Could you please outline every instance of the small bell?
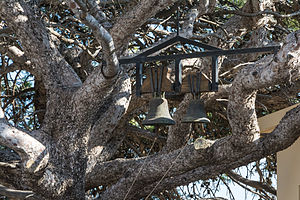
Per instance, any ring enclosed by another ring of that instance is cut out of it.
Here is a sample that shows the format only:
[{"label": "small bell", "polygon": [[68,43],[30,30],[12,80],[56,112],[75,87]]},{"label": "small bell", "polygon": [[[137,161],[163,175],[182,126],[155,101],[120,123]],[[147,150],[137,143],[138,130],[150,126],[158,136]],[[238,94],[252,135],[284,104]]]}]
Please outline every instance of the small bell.
[{"label": "small bell", "polygon": [[196,100],[191,100],[191,101],[188,107],[187,112],[183,118],[182,121],[182,123],[208,123],[211,121],[207,118],[203,102],[199,99],[194,99]]},{"label": "small bell", "polygon": [[167,100],[164,98],[156,97],[152,99],[151,99],[149,103],[149,108],[150,108],[145,120],[141,123],[144,125],[174,125],[175,123],[175,122],[170,115]]}]

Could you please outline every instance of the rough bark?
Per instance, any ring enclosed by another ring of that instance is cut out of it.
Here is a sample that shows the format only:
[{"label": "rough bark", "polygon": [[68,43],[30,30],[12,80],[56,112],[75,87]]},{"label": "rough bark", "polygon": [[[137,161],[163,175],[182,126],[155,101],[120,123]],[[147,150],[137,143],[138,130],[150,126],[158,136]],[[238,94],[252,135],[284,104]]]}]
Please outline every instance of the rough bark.
[{"label": "rough bark", "polygon": [[[115,41],[116,49],[119,49],[119,53],[121,49],[127,46],[127,45],[137,28],[144,24],[146,20],[153,16],[157,13],[162,10],[168,6],[172,5],[177,0],[148,0],[144,1],[141,1],[133,8],[129,11],[122,17],[116,20],[116,22],[110,32],[114,41]],[[151,8],[150,10],[148,9]]]},{"label": "rough bark", "polygon": [[[228,85],[221,85],[219,92],[203,95],[203,99],[207,100],[206,105],[215,106],[216,100],[222,97],[228,97],[227,117],[230,124],[232,135],[213,141],[209,141],[205,147],[195,149],[194,144],[186,144],[190,130],[190,125],[180,123],[190,97],[186,96],[177,109],[174,115],[177,125],[169,128],[167,137],[149,131],[138,125],[134,127],[128,124],[134,116],[139,115],[145,101],[141,99],[131,98],[134,80],[130,76],[130,68],[120,68],[117,57],[125,50],[133,37],[148,19],[177,2],[173,0],[151,0],[139,1],[131,10],[124,12],[114,20],[113,27],[109,30],[106,26],[109,20],[102,11],[103,4],[113,4],[113,1],[104,1],[99,4],[92,0],[84,1],[76,0],[67,5],[77,17],[80,23],[85,23],[92,31],[93,36],[101,46],[103,58],[107,63],[108,68],[94,67],[87,76],[81,76],[73,68],[77,61],[71,59],[78,56],[67,56],[59,47],[62,43],[60,34],[53,33],[56,29],[48,29],[45,21],[41,20],[37,5],[54,2],[57,7],[59,1],[23,1],[5,0],[0,2],[0,16],[10,28],[1,32],[15,36],[13,45],[1,44],[0,53],[13,59],[13,63],[0,69],[1,75],[17,69],[29,70],[36,78],[36,96],[41,94],[40,107],[46,112],[40,116],[41,126],[39,130],[30,132],[14,127],[5,120],[4,112],[0,108],[0,145],[13,149],[15,153],[2,151],[0,163],[0,192],[7,196],[24,197],[33,193],[41,199],[84,199],[86,190],[102,186],[106,187],[99,199],[136,199],[194,181],[210,178],[289,147],[300,135],[299,129],[300,119],[300,106],[288,112],[273,132],[260,139],[255,108],[257,90],[283,83],[292,83],[299,80],[300,70],[300,31],[289,34],[276,55],[265,56],[249,64],[244,64],[232,73],[235,80]],[[270,17],[258,15],[250,19],[240,16],[234,16],[215,33],[222,37],[232,39],[228,43],[218,39],[212,39],[209,43],[219,47],[233,47],[235,41],[234,37],[244,37],[251,29],[263,34],[265,30],[260,28],[271,21]],[[128,135],[160,143],[164,148],[156,154],[137,158],[115,158],[122,143]],[[201,1],[188,12],[180,34],[186,37],[193,37],[195,24],[200,16],[212,11],[216,1]],[[246,3],[242,11],[252,13],[273,7],[271,2],[254,0]],[[256,55],[239,60],[243,62],[258,58]],[[257,44],[262,36],[253,36],[253,44]],[[84,45],[75,40],[71,41],[82,49]],[[232,66],[227,68],[225,63],[223,68],[230,71]],[[89,54],[90,48],[83,51]],[[37,102],[35,108],[40,109]]]},{"label": "rough bark", "polygon": [[[104,163],[99,166],[98,170],[105,170],[110,169],[110,173],[100,174],[97,177],[99,185],[109,182],[115,182],[119,177],[121,181],[112,187],[103,194],[102,199],[110,198],[119,199],[123,199],[130,185],[136,176],[130,176],[131,173],[136,174],[141,165],[145,166],[139,175],[135,185],[132,190],[130,197],[142,196],[147,195],[155,186],[158,180],[162,178],[168,169],[172,166],[164,180],[159,184],[156,191],[159,191],[163,188],[169,189],[181,185],[186,184],[191,181],[195,181],[201,179],[207,179],[215,176],[220,173],[224,172],[228,169],[232,169],[244,165],[245,162],[258,160],[270,153],[274,153],[283,149],[291,145],[299,136],[300,105],[287,114],[273,133],[265,137],[251,143],[245,144],[242,148],[232,143],[232,136],[218,140],[211,146],[205,149],[197,150],[191,145],[167,154],[155,156],[148,158],[133,159],[131,160],[121,159]],[[281,138],[288,136],[284,141]]]}]

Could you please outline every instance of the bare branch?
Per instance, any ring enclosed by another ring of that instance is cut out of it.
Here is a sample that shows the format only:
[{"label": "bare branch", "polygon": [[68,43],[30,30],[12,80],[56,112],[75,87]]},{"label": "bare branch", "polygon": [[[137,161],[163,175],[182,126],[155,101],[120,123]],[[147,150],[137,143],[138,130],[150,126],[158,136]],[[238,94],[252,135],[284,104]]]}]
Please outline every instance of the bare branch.
[{"label": "bare branch", "polygon": [[1,194],[8,197],[12,198],[23,199],[37,199],[39,198],[34,198],[34,193],[32,191],[22,190],[18,190],[10,189],[0,184],[0,194]]},{"label": "bare branch", "polygon": [[0,121],[0,144],[8,147],[16,151],[20,156],[22,160],[25,169],[33,173],[37,172],[45,167],[49,157],[48,153],[45,146],[27,133],[16,128],[6,123],[3,117],[4,117],[2,109],[0,108],[2,114]]},{"label": "bare branch", "polygon": [[233,181],[246,190],[252,193],[257,195],[263,199],[267,200],[271,199],[267,193],[263,191],[260,190],[261,193],[254,191],[256,190],[251,189],[245,185],[240,182],[239,182],[234,179],[232,179]]},{"label": "bare branch", "polygon": [[147,131],[147,130],[136,127],[129,125],[127,125],[125,129],[126,129],[129,135],[133,135],[147,139],[152,140],[152,141],[156,139],[157,139],[157,142],[160,142],[164,144],[166,142],[166,138],[164,137],[149,131]]},{"label": "bare branch", "polygon": [[[4,54],[8,56],[13,60],[15,65],[19,65],[19,68],[22,69],[22,68],[25,69],[29,70],[29,67],[31,63],[24,54],[25,53],[16,46],[8,46],[10,47],[1,46],[0,51],[0,53]],[[6,72],[3,68],[4,73],[9,73],[7,72]]]},{"label": "bare branch", "polygon": [[[106,68],[103,71],[103,76],[106,78],[111,78],[116,77],[120,70],[119,66],[119,62],[116,53],[114,42],[111,36],[108,31],[104,28],[96,18],[89,13],[87,7],[83,2],[79,0],[74,0],[76,1],[71,1],[69,2],[69,6],[76,15],[76,16],[80,17],[83,21],[85,23],[93,30],[94,35],[97,40],[102,46],[104,55],[104,59],[106,60],[107,64]],[[79,9],[80,7],[83,11],[82,13]],[[93,9],[97,8],[94,7]]]},{"label": "bare branch", "polygon": [[288,14],[281,14],[277,12],[271,11],[273,10],[265,9],[265,10],[253,13],[244,12],[240,10],[230,10],[222,9],[219,11],[213,13],[216,14],[233,14],[242,16],[247,17],[253,17],[265,15],[272,15],[276,17],[283,18],[287,18],[294,17],[300,15],[300,11],[295,12]]},{"label": "bare branch", "polygon": [[236,173],[232,171],[225,172],[228,176],[236,181],[240,182],[244,184],[255,188],[261,190],[265,190],[265,191],[270,193],[274,195],[277,193],[275,188],[274,188],[270,185],[266,183],[252,180],[247,179]]},{"label": "bare branch", "polygon": [[[119,117],[121,117],[127,109],[130,97],[131,91],[131,85],[130,78],[125,74],[121,75],[118,80],[109,79],[105,79],[102,75],[101,71],[97,71],[90,75],[84,83],[82,87],[75,93],[72,100],[76,106],[77,111],[83,113],[82,116],[90,115],[94,117],[101,107],[105,108],[113,102],[105,102],[104,99],[107,101],[111,98],[117,98],[112,101],[117,101],[115,108],[121,111],[122,109],[122,114],[115,113],[116,120],[115,122],[111,121],[112,124],[118,123]],[[101,129],[102,124],[97,122],[96,124],[99,129],[94,128],[95,131],[91,134],[94,134],[98,137],[96,138],[108,135],[102,131],[105,129]],[[107,120],[111,119],[110,112],[105,113],[106,119],[104,118],[99,119],[99,121],[103,120]],[[103,116],[97,116],[97,121],[99,117],[105,117]],[[99,141],[97,138],[94,142]],[[96,131],[101,131],[101,135],[100,133]],[[122,103],[126,103],[123,106]],[[110,129],[108,125],[107,129]]]},{"label": "bare branch", "polygon": [[126,112],[129,105],[131,98],[131,86],[130,79],[127,75],[117,81],[116,86],[110,95],[103,104],[101,109],[105,109],[106,111],[95,123],[91,131],[91,137],[94,139],[89,143],[90,148],[97,146],[101,143],[105,143],[111,137],[111,133],[116,127],[118,125],[121,118]]},{"label": "bare branch", "polygon": [[50,33],[54,35],[60,39],[61,39],[65,42],[72,44],[74,44],[85,50],[86,50],[86,47],[84,45],[77,41],[72,39],[67,38],[63,36],[57,32],[52,28],[48,28],[48,29],[50,32]]},{"label": "bare branch", "polygon": [[[94,170],[94,166],[96,166],[97,162],[102,162],[106,157],[106,159],[116,151],[118,146],[115,146],[115,151],[110,144],[120,144],[123,138],[121,135],[125,133],[123,127],[124,123],[120,122],[120,120],[127,110],[131,97],[131,89],[130,78],[127,76],[123,76],[125,77],[119,79],[116,84],[114,89],[111,94],[107,97],[104,102],[102,98],[102,105],[96,104],[95,105],[94,111],[89,111],[89,115],[91,113],[97,114],[94,112],[102,109],[107,111],[101,116],[98,116],[98,120],[95,122],[90,134],[92,139],[89,142],[89,149],[88,147],[89,155],[89,159],[88,164],[87,173]],[[91,106],[92,102],[91,103],[86,106]],[[101,99],[100,97],[97,101]]]},{"label": "bare branch", "polygon": [[180,35],[184,35],[184,36],[189,38],[194,35],[193,34],[194,24],[199,14],[199,13],[198,9],[191,9],[187,15],[187,19],[184,23],[182,27],[182,29],[185,34],[180,33],[182,34]]},{"label": "bare branch", "polygon": [[[105,13],[103,12],[102,12],[101,8],[96,1],[92,0],[87,0],[87,4],[86,9],[87,9],[86,11],[88,12],[97,19],[98,23],[105,23],[110,25],[108,26],[112,26],[108,23],[107,19],[108,20]],[[102,4],[102,1],[101,2]]]}]

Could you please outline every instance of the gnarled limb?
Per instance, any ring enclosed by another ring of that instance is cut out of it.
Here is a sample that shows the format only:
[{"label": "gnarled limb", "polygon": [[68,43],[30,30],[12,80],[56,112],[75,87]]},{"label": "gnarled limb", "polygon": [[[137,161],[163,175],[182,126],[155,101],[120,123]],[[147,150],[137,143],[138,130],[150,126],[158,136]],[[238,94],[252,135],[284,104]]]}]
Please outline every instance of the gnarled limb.
[{"label": "gnarled limb", "polygon": [[[101,71],[102,70],[95,70],[92,74],[88,76],[86,80],[83,84],[73,95],[72,100],[75,106],[78,113],[82,113],[82,117],[86,117],[86,114],[97,118],[92,120],[96,120],[101,116],[94,116],[100,107],[105,106],[105,99],[107,100],[113,93],[114,87],[119,87],[119,89],[123,87],[127,88],[127,92],[123,91],[122,93],[125,97],[125,92],[127,95],[131,94],[129,88],[131,88],[131,84],[127,81],[129,81],[128,75],[126,73],[122,73],[114,79],[106,79]],[[121,86],[117,84],[115,84],[123,82],[125,86]],[[117,92],[119,91],[114,91]]]},{"label": "gnarled limb", "polygon": [[[216,141],[214,144],[203,151],[204,150],[198,151],[188,146],[183,149],[181,156],[188,156],[187,160],[192,159],[194,168],[189,168],[186,162],[182,163],[176,163],[174,157],[169,157],[171,154],[178,153],[178,151],[170,153],[167,155],[162,155],[139,159],[123,160],[109,162],[105,163],[106,167],[98,170],[111,169],[110,173],[116,173],[115,175],[119,177],[120,181],[109,189],[110,193],[106,192],[101,197],[104,199],[108,197],[119,198],[123,198],[125,197],[115,197],[112,191],[117,190],[119,196],[125,195],[127,190],[137,174],[139,167],[146,161],[145,167],[139,175],[137,181],[128,197],[144,197],[147,195],[156,187],[154,193],[162,190],[163,189],[170,189],[180,185],[183,185],[200,179],[204,180],[215,176],[229,169],[233,169],[259,159],[288,147],[300,136],[299,128],[300,116],[300,105],[298,107],[288,112],[279,125],[272,133],[263,138],[251,143],[245,144],[242,149],[234,145],[231,141],[231,137],[227,137]],[[174,162],[172,168],[162,181],[157,185],[158,181],[163,177],[166,169],[170,167],[172,162]],[[111,174],[106,174],[102,180],[107,180],[111,183]],[[160,171],[156,170],[150,163],[156,163],[157,167],[162,169]],[[151,178],[157,174],[159,174],[155,181]],[[134,177],[128,176],[129,173],[134,173]],[[124,175],[127,179],[131,180],[125,183]],[[157,162],[156,158],[164,161]],[[133,170],[128,171],[129,167]],[[191,149],[188,153],[187,149]],[[209,159],[206,161],[201,159]]]},{"label": "gnarled limb", "polygon": [[[250,65],[241,70],[235,79],[230,90],[228,109],[228,118],[234,135],[233,139],[236,138],[235,145],[243,145],[256,139],[259,137],[259,130],[255,110],[255,106],[256,90],[265,87],[284,82],[291,82],[298,78],[300,73],[300,48],[299,50],[300,45],[299,41],[300,37],[300,33],[299,31],[292,34],[289,34],[283,46],[275,56],[268,56],[256,62],[254,66]],[[239,113],[235,112],[239,109]]]},{"label": "gnarled limb", "polygon": [[117,136],[121,137],[120,133],[121,134],[125,132],[121,129],[123,124],[120,120],[126,112],[130,102],[131,96],[131,85],[129,76],[125,76],[119,79],[111,95],[107,97],[105,101],[103,101],[102,107],[98,108],[100,110],[107,110],[100,116],[95,116],[99,119],[95,121],[90,134],[91,139],[89,142],[89,147],[88,149],[89,153],[89,157],[87,173],[92,170],[94,165],[98,162],[104,161],[102,155],[104,148],[106,151],[109,144],[107,143],[116,143],[112,140],[119,140],[115,137]]},{"label": "gnarled limb", "polygon": [[4,117],[2,109],[0,108],[2,115],[0,122],[0,144],[8,147],[12,149],[17,152],[20,156],[25,170],[31,173],[35,173],[39,171],[45,167],[49,158],[49,156],[46,147],[40,142],[29,134],[6,123]]},{"label": "gnarled limb", "polygon": [[81,85],[81,81],[71,68],[65,61],[56,48],[54,42],[55,38],[49,36],[47,30],[39,18],[34,17],[34,11],[26,3],[12,0],[0,1],[0,15],[2,19],[4,19],[9,26],[16,35],[21,44],[26,55],[30,60],[32,64],[32,69],[43,79],[46,89],[55,89],[62,86],[69,87],[77,87]]},{"label": "gnarled limb", "polygon": [[[70,2],[69,6],[75,14],[83,20],[83,22],[87,24],[93,31],[94,35],[97,40],[102,46],[104,55],[104,59],[105,59],[107,63],[105,64],[107,65],[103,70],[103,76],[106,78],[111,78],[116,77],[120,70],[119,66],[119,62],[116,53],[114,42],[112,37],[109,33],[100,23],[97,19],[99,19],[99,15],[96,15],[96,18],[92,15],[89,12],[88,5],[79,0],[75,0]],[[97,9],[97,7],[93,7],[93,10]],[[78,11],[80,7],[82,11]],[[93,12],[99,14],[100,9],[99,12]]]}]

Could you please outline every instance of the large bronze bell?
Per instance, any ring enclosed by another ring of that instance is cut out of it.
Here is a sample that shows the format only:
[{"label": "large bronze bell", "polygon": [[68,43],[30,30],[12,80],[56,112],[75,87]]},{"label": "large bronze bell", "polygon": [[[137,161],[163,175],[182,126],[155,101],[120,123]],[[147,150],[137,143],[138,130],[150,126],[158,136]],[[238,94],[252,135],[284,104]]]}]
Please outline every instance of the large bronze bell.
[{"label": "large bronze bell", "polygon": [[175,122],[170,115],[167,100],[164,98],[156,97],[152,99],[151,99],[149,103],[149,107],[150,107],[148,114],[146,117],[146,119],[141,123],[144,125],[174,125],[175,123]]},{"label": "large bronze bell", "polygon": [[184,123],[208,123],[211,121],[207,118],[203,102],[199,99],[194,99],[193,101],[192,99],[188,107],[187,112],[183,118],[182,121]]}]

